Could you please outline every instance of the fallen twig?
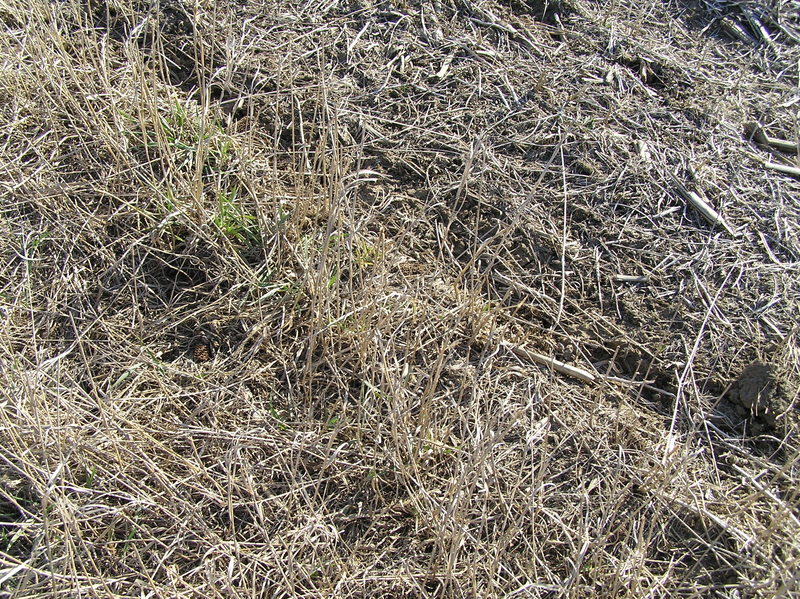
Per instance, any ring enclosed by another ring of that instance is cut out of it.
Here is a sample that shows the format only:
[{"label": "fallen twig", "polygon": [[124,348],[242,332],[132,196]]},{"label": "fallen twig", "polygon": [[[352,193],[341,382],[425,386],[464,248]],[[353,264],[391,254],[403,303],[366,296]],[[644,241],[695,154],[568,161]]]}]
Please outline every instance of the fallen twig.
[{"label": "fallen twig", "polygon": [[720,23],[723,30],[733,39],[735,39],[745,43],[756,44],[757,40],[751,35],[747,31],[740,23],[736,22],[731,19],[726,17],[721,20]]},{"label": "fallen twig", "polygon": [[770,34],[770,33],[757,16],[745,5],[740,5],[739,7],[742,13],[749,22],[751,30],[759,36],[764,43],[770,46],[774,46],[775,43]]},{"label": "fallen twig", "polygon": [[789,166],[771,162],[765,162],[764,165],[768,169],[790,175],[796,178],[800,178],[800,168],[794,167]]},{"label": "fallen twig", "polygon": [[614,281],[620,283],[646,283],[650,280],[648,276],[641,276],[620,274],[616,274],[613,278]]},{"label": "fallen twig", "polygon": [[706,219],[709,223],[722,226],[728,233],[735,237],[737,234],[717,211],[712,207],[702,198],[696,193],[687,189],[684,185],[673,176],[674,182],[680,195]]},{"label": "fallen twig", "polygon": [[798,143],[787,141],[779,138],[775,138],[767,135],[762,126],[756,122],[750,122],[745,125],[745,130],[746,134],[759,144],[769,146],[784,152],[797,153],[799,149]]},{"label": "fallen twig", "polygon": [[560,373],[585,382],[593,382],[597,379],[595,375],[586,370],[566,364],[555,359],[507,342],[500,343],[508,349],[518,357],[539,364],[547,366]]}]

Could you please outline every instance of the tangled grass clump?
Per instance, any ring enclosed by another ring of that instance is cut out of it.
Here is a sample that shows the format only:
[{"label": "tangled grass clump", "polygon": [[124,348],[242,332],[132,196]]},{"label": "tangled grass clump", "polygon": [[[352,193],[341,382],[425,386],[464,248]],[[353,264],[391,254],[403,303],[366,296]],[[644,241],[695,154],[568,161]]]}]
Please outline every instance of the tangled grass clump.
[{"label": "tangled grass clump", "polygon": [[[776,18],[758,21],[774,33],[771,44],[726,35],[720,19],[745,18],[747,4],[725,7],[677,2],[616,3],[437,0],[307,3],[104,0],[62,3],[9,1],[0,10],[0,252],[0,597],[171,597],[787,597],[797,593],[800,521],[798,430],[798,182],[765,170],[764,160],[797,160],[769,154],[742,134],[744,123],[759,119],[775,136],[797,140],[792,111],[798,48]],[[704,219],[677,192],[675,180],[723,214],[730,231]]]}]

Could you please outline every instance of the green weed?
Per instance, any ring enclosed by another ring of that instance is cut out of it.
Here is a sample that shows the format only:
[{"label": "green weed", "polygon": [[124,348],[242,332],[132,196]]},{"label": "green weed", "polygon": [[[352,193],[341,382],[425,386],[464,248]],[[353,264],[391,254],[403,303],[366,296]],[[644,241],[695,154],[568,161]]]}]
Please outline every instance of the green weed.
[{"label": "green weed", "polygon": [[123,114],[131,124],[130,129],[127,134],[134,148],[145,149],[150,157],[154,154],[161,157],[172,171],[191,178],[196,172],[198,159],[202,161],[200,172],[204,178],[224,171],[229,165],[234,154],[234,142],[225,132],[222,124],[213,119],[205,119],[199,114],[176,102],[166,114],[159,114],[155,122],[133,118]]},{"label": "green weed", "polygon": [[218,198],[217,212],[213,222],[225,236],[234,243],[247,249],[251,249],[261,244],[261,236],[257,217],[249,213],[244,207],[239,197],[238,187],[228,192],[219,193]]}]

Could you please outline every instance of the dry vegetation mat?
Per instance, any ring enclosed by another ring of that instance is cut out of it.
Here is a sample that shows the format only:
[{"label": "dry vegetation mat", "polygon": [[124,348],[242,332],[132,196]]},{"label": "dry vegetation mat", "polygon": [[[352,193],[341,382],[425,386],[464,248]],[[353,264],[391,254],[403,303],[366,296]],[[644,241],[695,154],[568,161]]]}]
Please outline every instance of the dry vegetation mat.
[{"label": "dry vegetation mat", "polygon": [[797,1],[387,0],[266,1],[154,0],[4,0],[0,10],[0,597],[572,597],[790,597],[800,586],[800,328],[800,118],[800,5]]}]

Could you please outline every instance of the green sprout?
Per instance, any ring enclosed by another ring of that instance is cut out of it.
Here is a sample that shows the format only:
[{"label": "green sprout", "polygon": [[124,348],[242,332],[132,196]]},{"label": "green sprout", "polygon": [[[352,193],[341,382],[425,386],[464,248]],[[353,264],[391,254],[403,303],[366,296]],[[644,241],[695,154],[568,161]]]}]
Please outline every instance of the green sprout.
[{"label": "green sprout", "polygon": [[238,195],[238,187],[228,192],[221,192],[218,197],[218,210],[214,220],[215,225],[219,228],[226,237],[235,243],[250,249],[259,245],[261,241],[261,237],[257,217],[251,214],[243,207]]}]

